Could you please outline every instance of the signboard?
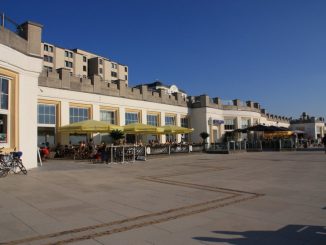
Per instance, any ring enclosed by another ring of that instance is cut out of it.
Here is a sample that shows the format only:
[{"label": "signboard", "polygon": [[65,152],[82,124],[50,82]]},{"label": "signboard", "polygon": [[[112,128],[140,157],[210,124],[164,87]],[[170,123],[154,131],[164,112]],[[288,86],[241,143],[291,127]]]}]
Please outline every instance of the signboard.
[{"label": "signboard", "polygon": [[211,118],[208,120],[208,124],[211,125],[220,126],[218,125],[224,124],[224,120],[212,119]]}]

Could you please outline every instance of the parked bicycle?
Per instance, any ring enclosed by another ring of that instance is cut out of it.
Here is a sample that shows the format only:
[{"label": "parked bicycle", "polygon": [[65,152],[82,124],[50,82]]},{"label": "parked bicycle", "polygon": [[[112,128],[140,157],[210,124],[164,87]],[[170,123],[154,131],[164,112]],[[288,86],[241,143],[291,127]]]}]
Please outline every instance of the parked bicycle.
[{"label": "parked bicycle", "polygon": [[11,172],[15,174],[17,174],[21,172],[26,175],[27,173],[27,171],[21,160],[22,152],[18,151],[11,152],[8,154],[2,154],[1,155],[3,147],[1,150],[0,148],[0,177],[5,177]]}]

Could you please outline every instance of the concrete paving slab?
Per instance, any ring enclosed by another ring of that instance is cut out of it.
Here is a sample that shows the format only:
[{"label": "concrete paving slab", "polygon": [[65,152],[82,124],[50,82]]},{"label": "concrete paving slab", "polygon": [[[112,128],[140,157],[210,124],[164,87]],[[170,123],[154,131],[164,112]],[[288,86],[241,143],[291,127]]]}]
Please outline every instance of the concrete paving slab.
[{"label": "concrete paving slab", "polygon": [[70,161],[47,161],[42,168],[31,170],[27,176],[10,176],[0,179],[0,242],[15,241],[15,244],[40,244],[57,243],[82,244],[246,244],[326,244],[326,178],[326,156],[321,152],[266,152],[222,155],[193,154],[149,160],[138,164],[118,165],[111,166]]}]

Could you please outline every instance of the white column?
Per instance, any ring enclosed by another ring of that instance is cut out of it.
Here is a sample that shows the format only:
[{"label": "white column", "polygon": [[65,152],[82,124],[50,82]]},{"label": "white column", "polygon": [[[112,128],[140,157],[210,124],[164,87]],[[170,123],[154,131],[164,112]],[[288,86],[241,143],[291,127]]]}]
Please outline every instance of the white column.
[{"label": "white column", "polygon": [[119,110],[119,118],[120,126],[124,126],[125,124],[125,109],[124,107],[120,107]]},{"label": "white column", "polygon": [[100,109],[99,105],[95,104],[93,104],[93,114],[91,118],[94,120],[100,121]]},{"label": "white column", "polygon": [[[161,112],[160,116],[160,120],[161,126],[164,126],[165,124],[165,112]],[[162,134],[161,137],[161,143],[165,143],[166,141],[166,136]]]}]

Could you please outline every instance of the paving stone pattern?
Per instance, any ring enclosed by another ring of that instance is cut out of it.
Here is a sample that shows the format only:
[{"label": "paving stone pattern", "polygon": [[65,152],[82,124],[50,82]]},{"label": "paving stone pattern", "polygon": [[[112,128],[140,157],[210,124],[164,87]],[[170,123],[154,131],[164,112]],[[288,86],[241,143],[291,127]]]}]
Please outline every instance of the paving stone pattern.
[{"label": "paving stone pattern", "polygon": [[320,152],[270,152],[268,153],[243,153],[227,155],[194,154],[188,155],[179,155],[130,164],[118,165],[91,164],[87,162],[59,161],[48,161],[40,168],[29,171],[28,176],[16,175],[0,178],[0,244],[240,244],[326,244],[326,155]]}]

